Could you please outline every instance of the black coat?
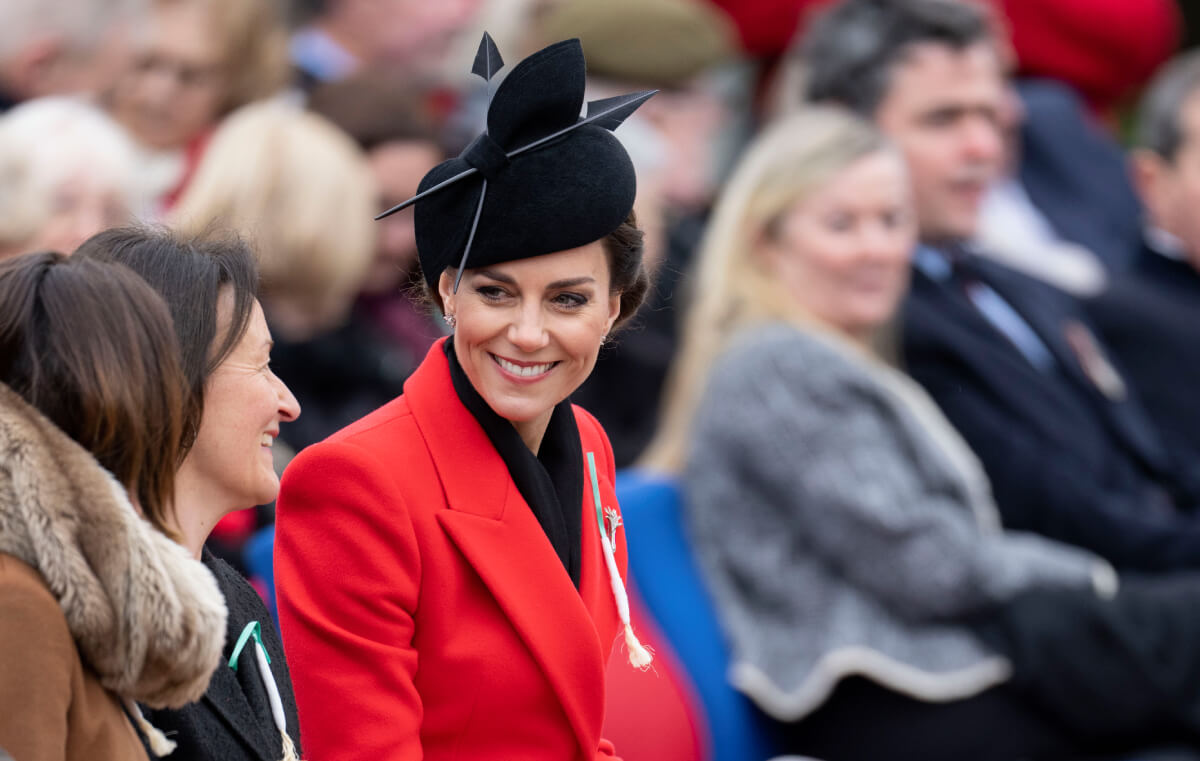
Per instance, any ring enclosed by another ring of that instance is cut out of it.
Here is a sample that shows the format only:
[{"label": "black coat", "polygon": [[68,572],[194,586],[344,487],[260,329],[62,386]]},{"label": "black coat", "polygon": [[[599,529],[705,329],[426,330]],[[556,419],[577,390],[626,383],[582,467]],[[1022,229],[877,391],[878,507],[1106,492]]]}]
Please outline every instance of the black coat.
[{"label": "black coat", "polygon": [[[904,357],[908,370],[928,391],[984,463],[1006,527],[1034,531],[1096,551],[1120,567],[1148,570],[1200,567],[1200,521],[1185,512],[1200,502],[1200,489],[1192,473],[1179,467],[1163,444],[1156,429],[1132,393],[1122,398],[1110,398],[1084,369],[1077,351],[1067,339],[1067,326],[1074,326],[1076,336],[1089,325],[1079,303],[1060,291],[1000,265],[975,258],[976,276],[999,293],[1035,331],[1055,358],[1056,369],[1039,371],[978,311],[955,282],[935,282],[917,269],[904,310]],[[1092,339],[1101,356],[1105,352],[1093,332]]]},{"label": "black coat", "polygon": [[1110,348],[1124,367],[1143,400],[1148,413],[1160,429],[1167,446],[1183,460],[1200,463],[1200,404],[1196,398],[1200,385],[1200,274],[1185,261],[1171,259],[1144,247],[1129,274],[1113,281],[1110,289],[1088,304],[1089,313]]},{"label": "black coat", "polygon": [[251,640],[239,655],[237,672],[227,664],[244,626],[253,619],[260,622],[263,642],[283,705],[290,736],[300,751],[299,724],[295,699],[281,641],[266,607],[258,594],[235,569],[205,550],[203,560],[213,573],[226,600],[229,614],[223,657],[206,693],[198,701],[178,710],[144,710],[149,721],[177,743],[177,749],[167,757],[171,761],[279,761],[282,757],[282,740],[273,720],[266,689],[262,684]]}]

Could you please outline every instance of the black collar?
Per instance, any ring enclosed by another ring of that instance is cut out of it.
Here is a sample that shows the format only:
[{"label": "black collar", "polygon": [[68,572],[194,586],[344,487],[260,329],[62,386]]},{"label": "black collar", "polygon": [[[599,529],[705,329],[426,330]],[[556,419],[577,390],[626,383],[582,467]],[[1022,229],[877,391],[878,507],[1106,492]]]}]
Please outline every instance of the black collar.
[{"label": "black collar", "polygon": [[537,456],[530,451],[511,422],[503,418],[492,409],[473,386],[458,361],[450,337],[444,345],[453,385],[460,400],[476,419],[503,460],[518,490],[530,507],[576,587],[580,582],[582,515],[583,464],[581,442],[570,400],[559,403],[554,409]]}]

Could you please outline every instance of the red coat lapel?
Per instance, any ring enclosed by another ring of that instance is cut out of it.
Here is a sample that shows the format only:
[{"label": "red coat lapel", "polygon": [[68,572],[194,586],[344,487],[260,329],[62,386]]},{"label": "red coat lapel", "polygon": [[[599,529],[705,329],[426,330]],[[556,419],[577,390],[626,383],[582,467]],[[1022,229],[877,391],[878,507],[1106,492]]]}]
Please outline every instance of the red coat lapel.
[{"label": "red coat lapel", "polygon": [[[598,592],[606,578],[599,552],[599,537],[590,492],[585,494],[581,586],[577,592],[549,541],[509,475],[506,466],[472,415],[459,401],[450,381],[449,369],[439,342],[405,387],[413,415],[429,447],[449,508],[436,514],[440,524],[484,582],[556,690],[587,758],[594,754],[603,710],[603,681],[609,642],[602,646],[590,610],[607,625],[615,617],[610,591],[607,600]],[[580,689],[580,685],[595,685],[595,689]],[[612,495],[610,485],[602,492]]]}]

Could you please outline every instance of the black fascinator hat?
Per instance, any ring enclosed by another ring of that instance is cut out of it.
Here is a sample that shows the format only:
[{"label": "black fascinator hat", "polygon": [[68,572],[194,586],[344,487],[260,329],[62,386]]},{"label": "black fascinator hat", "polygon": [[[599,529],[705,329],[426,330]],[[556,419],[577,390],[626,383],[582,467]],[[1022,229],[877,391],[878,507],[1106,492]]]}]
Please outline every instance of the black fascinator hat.
[{"label": "black fascinator hat", "polygon": [[[611,132],[656,91],[647,91],[589,102],[584,112],[585,62],[579,40],[571,39],[545,47],[517,64],[499,85],[488,106],[487,127],[459,156],[439,164],[423,178],[416,196],[379,215],[378,219],[415,203],[415,224],[419,259],[428,285],[435,293],[442,270],[456,266],[455,291],[466,267],[478,267],[575,248],[597,241],[617,229],[632,210],[636,189],[634,169],[624,148]],[[485,33],[472,71],[489,83],[504,65],[492,39]]]}]

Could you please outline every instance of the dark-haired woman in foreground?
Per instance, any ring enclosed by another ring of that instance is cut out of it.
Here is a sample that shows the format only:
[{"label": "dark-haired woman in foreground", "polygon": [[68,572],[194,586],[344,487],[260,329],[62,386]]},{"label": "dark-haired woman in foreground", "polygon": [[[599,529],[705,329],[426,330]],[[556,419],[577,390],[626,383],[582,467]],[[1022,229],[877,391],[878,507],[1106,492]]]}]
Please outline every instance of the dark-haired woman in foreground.
[{"label": "dark-haired woman in foreground", "polygon": [[180,706],[201,696],[218,664],[226,610],[211,574],[172,540],[173,496],[183,431],[194,422],[184,393],[177,346],[165,305],[143,281],[123,267],[36,253],[0,263],[0,744],[21,761],[145,760],[141,732],[156,754],[169,753],[173,743],[142,718],[134,701],[157,707]]},{"label": "dark-haired woman in foreground", "polygon": [[282,424],[299,416],[299,404],[269,366],[272,341],[257,297],[258,275],[252,251],[244,241],[233,235],[188,238],[164,230],[121,228],[101,232],[84,243],[74,256],[124,264],[143,278],[166,300],[182,350],[184,376],[179,388],[197,412],[197,423],[187,439],[185,453],[175,478],[175,509],[170,526],[190,553],[212,571],[228,604],[229,616],[222,663],[201,700],[179,710],[149,712],[151,720],[172,734],[178,746],[171,761],[277,761],[299,757],[299,725],[288,667],[270,614],[256,591],[236,570],[203,547],[213,527],[224,515],[273,501],[279,487],[271,448]]},{"label": "dark-haired woman in foreground", "polygon": [[[594,418],[567,400],[592,370],[602,341],[639,306],[646,288],[640,233],[630,220],[635,188],[631,162],[610,130],[640,102],[634,97],[607,121],[580,123],[585,65],[577,39],[548,47],[515,66],[497,90],[489,108],[488,129],[462,156],[437,166],[421,181],[422,192],[448,182],[416,203],[416,230],[422,274],[454,335],[437,343],[394,401],[299,455],[286,470],[277,519],[276,574],[282,627],[293,667],[308,749],[313,758],[344,761],[473,759],[562,761],[612,756],[612,744],[601,740],[606,662],[615,641],[636,666],[650,661],[630,628],[621,574],[627,558],[613,489],[614,467],[608,439]],[[589,106],[593,116],[616,102]]]}]

